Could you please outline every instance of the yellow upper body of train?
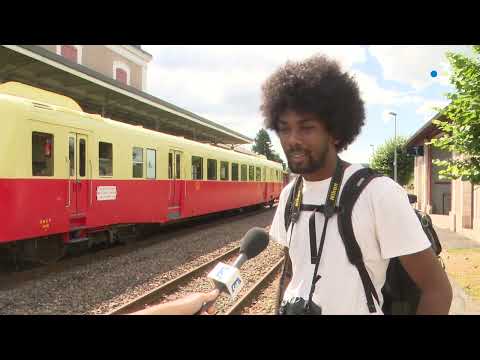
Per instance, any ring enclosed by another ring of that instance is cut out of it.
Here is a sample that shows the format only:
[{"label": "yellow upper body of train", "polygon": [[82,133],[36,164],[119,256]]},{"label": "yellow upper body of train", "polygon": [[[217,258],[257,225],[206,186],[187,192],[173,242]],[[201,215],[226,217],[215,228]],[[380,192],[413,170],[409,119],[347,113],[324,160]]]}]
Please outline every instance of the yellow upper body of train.
[{"label": "yellow upper body of train", "polygon": [[[177,150],[181,157],[180,179],[192,180],[192,156],[203,158],[203,180],[207,181],[207,159],[217,160],[216,167],[217,181],[225,170],[221,168],[221,162],[228,162],[228,181],[232,181],[232,164],[238,164],[238,181],[242,180],[242,168],[255,166],[254,181],[258,181],[257,175],[260,170],[260,181],[275,182],[282,182],[283,168],[280,164],[259,156],[253,156],[138,127],[92,114],[85,113],[75,101],[67,97],[16,82],[8,82],[0,85],[0,178],[37,178],[65,179],[69,177],[69,142],[73,133],[84,138],[86,142],[87,167],[84,171],[89,179],[147,179],[147,149],[156,150],[154,179],[169,179],[169,153]],[[45,174],[39,172],[35,175],[36,152],[43,152],[43,148],[36,144],[36,139],[51,139],[51,169]],[[106,175],[99,162],[101,148],[107,149],[109,165],[112,170]],[[134,177],[133,165],[134,161],[134,147],[141,162],[141,177]]]}]

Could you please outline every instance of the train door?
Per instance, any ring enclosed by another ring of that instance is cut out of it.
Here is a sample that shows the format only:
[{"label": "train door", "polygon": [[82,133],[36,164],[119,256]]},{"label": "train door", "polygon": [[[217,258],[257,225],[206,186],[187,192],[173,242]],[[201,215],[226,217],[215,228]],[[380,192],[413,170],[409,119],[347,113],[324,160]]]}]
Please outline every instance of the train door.
[{"label": "train door", "polygon": [[77,133],[70,133],[68,137],[69,154],[68,161],[69,172],[68,191],[68,196],[71,212],[70,210],[71,215],[79,216],[86,215],[87,211],[88,203],[89,186],[91,186],[88,181],[91,175],[88,166],[89,162],[88,155],[88,138],[86,135]]},{"label": "train door", "polygon": [[267,202],[268,200],[268,191],[267,174],[267,167],[264,166],[262,172],[262,176],[263,184],[262,182],[264,189],[264,201]]},{"label": "train door", "polygon": [[169,218],[175,218],[180,217],[180,199],[182,188],[182,175],[183,171],[182,163],[183,153],[178,150],[170,149],[168,156],[168,162],[169,190],[168,215]]}]

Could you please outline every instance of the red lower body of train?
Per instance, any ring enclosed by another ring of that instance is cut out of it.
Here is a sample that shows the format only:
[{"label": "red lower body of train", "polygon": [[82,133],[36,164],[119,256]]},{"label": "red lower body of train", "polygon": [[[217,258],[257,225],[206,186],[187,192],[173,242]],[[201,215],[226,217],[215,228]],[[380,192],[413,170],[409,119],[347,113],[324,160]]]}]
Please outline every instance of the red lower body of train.
[{"label": "red lower body of train", "polygon": [[273,204],[278,198],[284,184],[271,182],[211,181],[181,180],[89,180],[84,181],[55,179],[0,179],[0,218],[2,222],[0,229],[0,245],[25,242],[21,240],[58,237],[63,245],[88,239],[91,233],[108,232],[110,227],[120,224],[138,224],[161,223],[260,204]]}]

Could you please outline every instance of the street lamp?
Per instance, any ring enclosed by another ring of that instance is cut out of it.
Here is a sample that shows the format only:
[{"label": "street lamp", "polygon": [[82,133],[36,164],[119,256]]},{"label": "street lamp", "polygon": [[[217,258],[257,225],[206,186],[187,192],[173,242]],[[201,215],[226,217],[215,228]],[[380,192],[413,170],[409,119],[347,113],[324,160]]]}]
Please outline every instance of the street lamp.
[{"label": "street lamp", "polygon": [[394,181],[397,182],[397,151],[396,132],[396,118],[397,114],[394,112],[389,112],[389,116],[390,115],[394,116],[395,126],[394,146]]}]

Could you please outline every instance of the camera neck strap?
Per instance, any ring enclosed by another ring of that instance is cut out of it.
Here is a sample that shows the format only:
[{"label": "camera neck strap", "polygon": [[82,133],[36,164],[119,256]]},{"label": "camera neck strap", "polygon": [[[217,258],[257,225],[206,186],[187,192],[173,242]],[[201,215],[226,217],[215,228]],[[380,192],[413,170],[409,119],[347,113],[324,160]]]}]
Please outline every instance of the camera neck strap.
[{"label": "camera neck strap", "polygon": [[[316,285],[321,276],[317,274],[325,240],[327,226],[329,220],[334,214],[339,212],[342,209],[336,206],[337,200],[339,196],[339,192],[343,177],[346,163],[337,156],[337,160],[335,172],[330,182],[330,184],[325,205],[317,207],[313,206],[313,211],[309,219],[309,233],[310,239],[311,261],[315,265],[308,302],[306,303],[307,311],[311,304]],[[317,211],[323,213],[325,219],[319,247],[317,253],[316,244],[316,233],[315,216]]]},{"label": "camera neck strap", "polygon": [[[334,214],[342,210],[336,204],[339,196],[339,192],[346,166],[346,163],[337,156],[336,167],[330,183],[325,205],[312,205],[302,204],[303,198],[303,182],[301,176],[294,185],[293,194],[293,199],[290,210],[291,214],[290,223],[290,233],[289,248],[292,238],[294,227],[300,215],[300,211],[313,211],[309,219],[309,230],[311,257],[311,262],[315,267],[308,302],[306,303],[307,311],[310,306],[315,289],[315,285],[321,277],[317,274],[323,249],[328,221]],[[323,214],[325,218],[324,225],[318,251],[317,251],[315,215],[317,211]]]}]

